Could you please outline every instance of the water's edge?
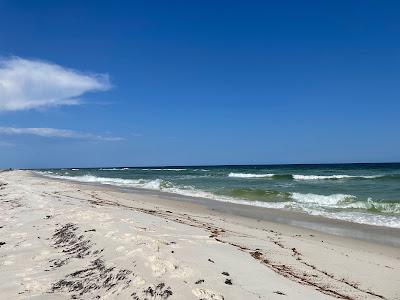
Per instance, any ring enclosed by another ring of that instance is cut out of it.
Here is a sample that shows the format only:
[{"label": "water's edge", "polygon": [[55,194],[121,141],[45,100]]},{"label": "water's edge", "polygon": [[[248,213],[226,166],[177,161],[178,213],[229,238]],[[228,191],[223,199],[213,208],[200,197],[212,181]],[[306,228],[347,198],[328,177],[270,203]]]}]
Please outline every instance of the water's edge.
[{"label": "water's edge", "polygon": [[226,202],[217,201],[206,198],[188,196],[167,192],[130,187],[123,187],[107,184],[78,182],[69,179],[53,178],[33,172],[29,172],[32,176],[36,176],[48,180],[72,182],[79,185],[96,187],[97,188],[105,188],[121,192],[159,197],[159,198],[179,202],[184,201],[200,205],[210,210],[225,214],[282,224],[309,229],[328,234],[355,239],[397,247],[400,247],[400,229],[366,224],[355,223],[338,219],[333,219],[321,216],[309,215],[309,214],[278,209],[261,207],[256,207],[248,205]]}]

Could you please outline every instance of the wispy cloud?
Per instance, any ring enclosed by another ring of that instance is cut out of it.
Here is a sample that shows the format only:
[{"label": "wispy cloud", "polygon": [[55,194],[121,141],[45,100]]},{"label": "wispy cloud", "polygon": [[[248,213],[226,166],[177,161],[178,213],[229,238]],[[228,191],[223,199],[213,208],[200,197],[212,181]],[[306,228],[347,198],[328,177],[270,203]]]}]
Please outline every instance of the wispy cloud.
[{"label": "wispy cloud", "polygon": [[121,141],[125,139],[120,137],[104,136],[98,135],[90,133],[86,133],[72,130],[61,129],[49,128],[26,128],[4,127],[0,127],[0,134],[9,135],[33,135],[50,138],[58,138],[81,139],[87,140],[110,141]]},{"label": "wispy cloud", "polygon": [[0,111],[12,111],[34,109],[42,108],[51,106],[70,105],[76,105],[81,103],[80,96],[87,92],[96,91],[104,91],[112,88],[107,74],[86,74],[51,63],[37,60],[29,60],[16,57],[6,58],[0,59]]}]

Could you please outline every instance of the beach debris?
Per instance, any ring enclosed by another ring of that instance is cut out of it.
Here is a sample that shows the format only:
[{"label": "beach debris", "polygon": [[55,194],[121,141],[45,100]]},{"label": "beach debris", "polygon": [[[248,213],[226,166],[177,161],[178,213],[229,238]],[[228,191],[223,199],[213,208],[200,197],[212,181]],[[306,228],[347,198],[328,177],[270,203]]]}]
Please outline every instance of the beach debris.
[{"label": "beach debris", "polygon": [[225,282],[225,284],[230,285],[232,285],[232,280],[230,279],[226,279]]},{"label": "beach debris", "polygon": [[49,262],[54,264],[50,267],[60,267],[68,262],[69,259],[74,258],[83,258],[87,256],[91,253],[90,249],[94,244],[89,240],[84,238],[84,236],[76,234],[78,228],[75,224],[67,223],[60,228],[55,230],[55,232],[52,238],[53,240],[53,246],[58,249],[62,249],[62,253],[66,254],[65,258],[59,259],[54,259]]},{"label": "beach debris", "polygon": [[1,182],[0,183],[0,190],[4,190],[6,185],[9,185],[7,183]]},{"label": "beach debris", "polygon": [[229,273],[224,271],[224,272],[221,273],[226,276],[230,276]]},{"label": "beach debris", "polygon": [[256,259],[260,259],[262,255],[262,253],[258,251],[255,251],[250,253],[252,257]]},{"label": "beach debris", "polygon": [[302,254],[295,248],[291,248],[292,252],[293,252],[293,256],[297,256],[295,255],[299,256]]},{"label": "beach debris", "polygon": [[219,229],[215,229],[211,231],[211,235],[208,237],[213,238],[214,238],[218,236],[221,231],[217,230]]},{"label": "beach debris", "polygon": [[274,291],[275,294],[282,295],[286,295],[286,294],[280,291]]},{"label": "beach debris", "polygon": [[166,299],[173,295],[173,292],[172,292],[170,287],[164,287],[166,286],[165,283],[160,283],[155,287],[154,288],[150,286],[147,289],[143,290],[143,292],[146,296],[150,296],[154,298]]},{"label": "beach debris", "polygon": [[212,263],[216,263],[211,259],[209,257],[208,261]]},{"label": "beach debris", "polygon": [[102,290],[112,293],[116,293],[128,288],[135,276],[132,271],[125,269],[121,269],[119,270],[114,267],[106,267],[104,260],[100,258],[92,261],[89,266],[85,268],[66,275],[65,278],[58,281],[52,285],[51,292],[59,292],[61,291],[71,293],[72,299],[80,298],[84,295],[89,294],[96,295],[100,295]]},{"label": "beach debris", "polygon": [[194,283],[196,284],[200,284],[206,281],[202,279],[199,280]]},{"label": "beach debris", "polygon": [[[73,299],[90,298],[98,298],[105,292],[112,294],[116,296],[122,291],[130,287],[132,282],[137,276],[132,270],[124,269],[119,269],[113,266],[108,266],[101,255],[104,249],[91,251],[95,244],[83,235],[79,233],[79,227],[72,223],[67,223],[56,230],[52,238],[54,247],[60,249],[63,257],[59,259],[55,259],[51,261],[53,267],[60,267],[69,262],[70,259],[82,259],[88,256],[94,258],[84,267],[66,275],[63,279],[59,280],[51,285],[50,292],[61,292],[68,293]],[[168,299],[173,293],[171,288],[164,283],[149,286],[141,291],[135,292],[131,295],[133,299]],[[97,231],[92,229],[85,232]]]},{"label": "beach debris", "polygon": [[6,244],[5,242],[0,242],[0,247]]},{"label": "beach debris", "polygon": [[54,236],[53,234],[54,246],[56,248],[63,248],[62,252],[73,256],[78,258],[82,258],[90,254],[90,249],[93,244],[90,240],[84,239],[84,235],[77,235],[75,232],[79,229],[76,225],[71,223],[67,223],[59,229],[56,230]]}]

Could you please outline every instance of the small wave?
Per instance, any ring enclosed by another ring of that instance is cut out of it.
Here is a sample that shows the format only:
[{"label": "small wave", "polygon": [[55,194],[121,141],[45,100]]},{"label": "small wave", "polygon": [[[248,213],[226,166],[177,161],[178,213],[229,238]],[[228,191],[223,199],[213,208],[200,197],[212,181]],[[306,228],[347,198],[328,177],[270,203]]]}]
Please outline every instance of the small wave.
[{"label": "small wave", "polygon": [[311,203],[316,204],[320,206],[332,206],[351,200],[349,201],[356,199],[356,197],[352,195],[340,194],[322,195],[309,193],[307,194],[297,193],[293,193],[292,192],[291,197],[294,201],[301,203]]},{"label": "small wave", "polygon": [[385,177],[385,175],[368,175],[364,176],[348,175],[312,175],[290,174],[269,174],[271,173],[263,174],[241,173],[229,173],[227,177],[246,178],[265,178],[282,179],[291,180],[289,179],[300,180],[328,180],[351,179],[373,179],[378,178]]},{"label": "small wave", "polygon": [[52,171],[42,171],[43,174],[54,174],[54,172]]},{"label": "small wave", "polygon": [[70,169],[73,171],[77,171],[81,169],[75,168]]},{"label": "small wave", "polygon": [[129,168],[101,168],[98,170],[105,171],[118,171],[125,170],[129,170]]},{"label": "small wave", "polygon": [[91,183],[96,183],[114,185],[124,187],[134,187],[148,189],[156,190],[160,190],[164,187],[166,187],[170,184],[168,182],[160,179],[149,180],[139,179],[124,179],[120,178],[100,177],[95,176],[91,175],[73,176],[50,175],[42,173],[40,174],[46,175],[53,178],[65,179],[82,182]]},{"label": "small wave", "polygon": [[375,201],[370,198],[369,197],[368,201],[357,201],[355,202],[342,205],[343,208],[350,209],[366,210],[373,213],[379,213],[396,214],[400,214],[400,203],[398,202],[380,201]]},{"label": "small wave", "polygon": [[383,215],[371,213],[352,211],[330,212],[318,210],[308,209],[303,210],[311,215],[321,216],[332,219],[337,219],[349,222],[355,223],[372,225],[379,226],[396,228],[400,228],[400,218],[397,216]]},{"label": "small wave", "polygon": [[364,211],[379,213],[400,214],[400,203],[392,201],[375,201],[370,198],[366,201],[362,201],[358,200],[356,196],[344,194],[338,194],[324,195],[312,194],[292,193],[291,198],[298,203],[315,205],[315,207],[344,209],[348,209]]},{"label": "small wave", "polygon": [[272,177],[276,174],[260,174],[242,173],[232,173],[232,172],[228,174],[228,177],[241,178],[259,178]]},{"label": "small wave", "polygon": [[236,188],[234,189],[226,190],[220,193],[220,194],[237,198],[248,200],[257,200],[271,202],[275,202],[290,201],[291,193],[272,190],[259,189],[255,188]]},{"label": "small wave", "polygon": [[347,175],[303,175],[296,174],[292,175],[293,179],[298,180],[318,180],[337,179],[357,179],[355,178],[364,179],[371,179],[383,177],[385,175],[371,175],[367,176]]}]

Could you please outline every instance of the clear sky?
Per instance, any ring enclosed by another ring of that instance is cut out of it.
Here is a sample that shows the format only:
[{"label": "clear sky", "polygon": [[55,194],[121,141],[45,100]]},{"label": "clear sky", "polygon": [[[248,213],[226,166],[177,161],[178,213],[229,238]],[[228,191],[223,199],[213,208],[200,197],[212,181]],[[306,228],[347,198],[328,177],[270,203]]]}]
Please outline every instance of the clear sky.
[{"label": "clear sky", "polygon": [[400,3],[396,1],[104,1],[0,1],[0,167],[63,167],[220,164],[365,162],[400,161]]}]

